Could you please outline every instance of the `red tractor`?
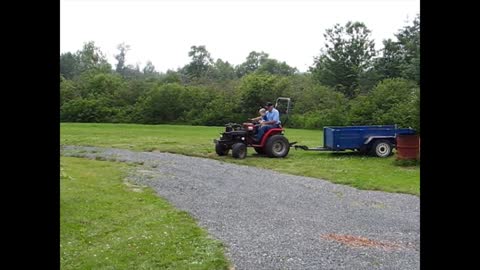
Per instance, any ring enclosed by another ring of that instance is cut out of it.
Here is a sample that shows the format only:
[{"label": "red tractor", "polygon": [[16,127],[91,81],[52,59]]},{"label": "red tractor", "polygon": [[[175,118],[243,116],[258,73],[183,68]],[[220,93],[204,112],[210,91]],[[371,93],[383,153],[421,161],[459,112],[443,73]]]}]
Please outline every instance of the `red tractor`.
[{"label": "red tractor", "polygon": [[[265,132],[259,143],[255,139],[259,125],[249,122],[241,124],[229,123],[225,125],[226,128],[219,139],[214,139],[216,153],[220,156],[226,156],[231,148],[233,157],[241,159],[245,158],[247,154],[247,147],[253,147],[258,154],[265,154],[270,157],[277,157],[281,158],[288,155],[290,147],[296,143],[289,143],[288,139],[284,136],[284,128],[281,126],[277,128],[272,128]],[[287,120],[291,102],[290,98],[278,97],[274,106],[284,118],[282,125],[284,126]]]}]

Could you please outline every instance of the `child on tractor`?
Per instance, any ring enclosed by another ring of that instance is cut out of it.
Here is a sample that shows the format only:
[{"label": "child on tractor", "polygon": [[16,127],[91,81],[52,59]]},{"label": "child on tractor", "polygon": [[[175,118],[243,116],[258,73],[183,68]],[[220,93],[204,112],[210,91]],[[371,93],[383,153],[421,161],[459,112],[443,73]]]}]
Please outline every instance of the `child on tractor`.
[{"label": "child on tractor", "polygon": [[260,116],[253,118],[249,119],[250,121],[260,123],[260,124],[264,121],[266,121],[266,110],[265,108],[261,108],[259,111]]}]

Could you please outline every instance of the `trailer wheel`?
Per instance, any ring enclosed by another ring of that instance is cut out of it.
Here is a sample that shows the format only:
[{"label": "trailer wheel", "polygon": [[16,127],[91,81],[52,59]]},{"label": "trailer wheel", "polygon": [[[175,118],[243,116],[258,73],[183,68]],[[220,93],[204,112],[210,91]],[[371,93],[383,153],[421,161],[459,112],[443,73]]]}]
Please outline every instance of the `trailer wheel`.
[{"label": "trailer wheel", "polygon": [[244,159],[246,156],[247,152],[246,145],[243,143],[235,143],[232,147],[232,156],[235,158]]},{"label": "trailer wheel", "polygon": [[390,156],[392,153],[393,145],[387,140],[378,140],[374,142],[372,147],[371,150],[371,155],[384,158]]},{"label": "trailer wheel", "polygon": [[228,154],[229,150],[229,149],[226,145],[218,143],[216,143],[215,148],[216,153],[220,156],[224,156]]},{"label": "trailer wheel", "polygon": [[270,157],[284,157],[288,155],[290,147],[288,140],[284,136],[280,135],[275,135],[271,137],[270,137],[267,142],[265,148],[266,154]]}]

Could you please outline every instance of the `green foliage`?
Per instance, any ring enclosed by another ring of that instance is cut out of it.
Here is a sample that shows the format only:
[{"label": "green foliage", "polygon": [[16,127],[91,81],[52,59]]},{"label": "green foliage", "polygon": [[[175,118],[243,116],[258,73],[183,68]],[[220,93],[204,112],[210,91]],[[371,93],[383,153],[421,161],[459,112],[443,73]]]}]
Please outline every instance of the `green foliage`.
[{"label": "green foliage", "polygon": [[331,88],[315,83],[311,76],[297,75],[291,78],[292,84],[286,95],[292,97],[293,103],[292,114],[288,126],[299,128],[322,128],[329,125],[342,125],[347,124],[348,99],[343,94],[336,91]]},{"label": "green foliage", "polygon": [[401,77],[402,72],[401,67],[403,61],[403,57],[400,44],[390,39],[383,41],[384,48],[382,50],[382,56],[375,61],[375,69],[380,73],[383,78],[390,78]]},{"label": "green foliage", "polygon": [[185,123],[193,123],[200,124],[199,118],[201,119],[203,111],[207,104],[211,101],[213,97],[213,93],[206,88],[202,86],[186,86],[181,94],[179,98],[179,102],[183,103],[182,106],[183,110],[183,114],[179,116],[180,122]]},{"label": "green foliage", "polygon": [[419,85],[420,83],[420,19],[418,14],[417,16],[413,21],[413,25],[406,26],[400,30],[395,35],[396,41],[389,39],[383,41],[384,47],[382,50],[382,55],[380,58],[376,59],[375,68],[382,78],[391,78],[400,77],[414,81]]},{"label": "green foliage", "polygon": [[141,123],[151,123],[155,124],[162,123],[175,122],[183,114],[187,107],[185,103],[181,98],[185,89],[182,85],[172,83],[158,86],[145,94],[139,100],[137,104],[138,116]]},{"label": "green foliage", "polygon": [[70,52],[66,52],[68,53],[61,54],[60,57],[60,73],[63,77],[67,79],[71,79],[75,76],[79,74],[79,66],[78,68],[79,61],[78,56]]},{"label": "green foliage", "polygon": [[85,72],[111,72],[111,65],[107,61],[105,56],[92,40],[83,44],[82,50],[80,50],[75,53],[68,52],[60,55],[60,74],[65,78],[70,80],[75,78]]},{"label": "green foliage", "polygon": [[369,94],[357,97],[352,103],[350,121],[354,124],[359,125],[382,124],[396,124],[400,127],[411,127],[419,130],[419,89],[415,82],[410,81],[398,78],[393,79],[387,79],[379,83]]},{"label": "green foliage", "polygon": [[132,79],[130,80],[125,80],[119,85],[120,87],[115,91],[114,96],[115,101],[116,99],[116,104],[121,106],[134,105],[137,101],[140,96],[145,94],[148,90],[154,87],[158,82],[139,79]]},{"label": "green foliage", "polygon": [[165,84],[172,83],[180,83],[182,82],[182,78],[181,74],[171,70],[166,70],[168,71],[164,74],[160,74],[159,79],[160,77],[161,82]]},{"label": "green foliage", "polygon": [[369,92],[377,85],[379,81],[381,81],[382,76],[381,75],[376,69],[373,68],[359,74],[358,79],[358,87],[355,91],[355,95],[367,94]]},{"label": "green foliage", "polygon": [[298,71],[296,70],[298,69],[290,67],[286,62],[279,62],[278,60],[269,58],[269,54],[265,53],[263,51],[259,53],[255,51],[251,51],[247,57],[245,62],[236,67],[236,72],[238,77],[242,77],[249,74],[256,72],[264,73],[268,73],[276,75],[291,75]]},{"label": "green foliage", "polygon": [[236,70],[238,77],[242,77],[246,75],[254,72],[267,60],[269,56],[267,53],[253,51],[249,53],[249,54],[246,58],[245,62],[236,67]]},{"label": "green foliage", "polygon": [[276,97],[281,97],[289,86],[288,78],[269,74],[259,73],[255,73],[244,76],[241,80],[239,87],[239,103],[241,112],[251,117],[256,115],[259,108],[263,106],[268,101],[274,102]]},{"label": "green foliage", "polygon": [[191,57],[191,62],[183,68],[183,71],[189,80],[193,80],[201,78],[207,74],[213,63],[213,60],[210,55],[205,46],[192,46],[188,56]]},{"label": "green foliage", "polygon": [[61,108],[60,115],[60,120],[66,122],[111,122],[112,118],[116,112],[112,107],[108,106],[109,100],[105,98],[95,99],[85,99],[81,98],[79,99],[74,99],[63,104]]},{"label": "green foliage", "polygon": [[306,112],[302,114],[296,114],[292,115],[289,124],[290,127],[312,129],[321,129],[326,126],[339,126],[346,125],[348,122],[347,102],[343,96],[338,96],[329,101],[335,105],[331,107],[325,107],[324,104],[319,104],[316,108]]},{"label": "green foliage", "polygon": [[112,98],[117,90],[124,87],[124,82],[121,77],[117,74],[109,73],[102,73],[89,72],[82,74],[82,78],[80,78],[81,83],[80,84],[82,96],[88,98],[94,98],[105,97]]},{"label": "green foliage", "polygon": [[227,61],[225,63],[222,59],[218,59],[215,63],[213,68],[209,70],[209,71],[208,77],[211,79],[221,81],[232,80],[237,78],[234,67]]},{"label": "green foliage", "polygon": [[397,38],[402,50],[404,60],[401,66],[402,72],[403,77],[407,79],[415,81],[419,84],[420,82],[420,17],[418,14],[413,21],[413,25],[409,26],[406,26],[395,35]]},{"label": "green foliage", "polygon": [[374,41],[370,39],[371,32],[363,23],[357,22],[347,22],[345,26],[337,24],[331,29],[327,29],[324,35],[326,42],[326,51],[321,55],[315,59],[314,65],[311,70],[317,80],[322,84],[333,87],[347,97],[352,98],[356,96],[356,90],[359,85],[359,76],[370,68],[372,64],[372,58],[376,53],[374,47]]},{"label": "green foliage", "polygon": [[125,67],[126,53],[129,49],[130,51],[130,46],[125,44],[126,43],[122,43],[118,45],[117,48],[119,51],[119,52],[115,57],[117,61],[116,70],[117,73],[122,74],[123,74]]},{"label": "green foliage", "polygon": [[94,42],[91,41],[84,44],[82,50],[78,51],[76,54],[78,58],[78,69],[80,73],[84,72],[88,70],[97,70],[101,72],[111,72],[111,65],[107,61],[105,56],[98,47],[96,47]]},{"label": "green foliage", "polygon": [[151,61],[147,61],[146,65],[143,70],[143,73],[146,75],[154,75],[159,74],[155,71],[155,67]]},{"label": "green foliage", "polygon": [[61,75],[60,78],[60,106],[61,106],[66,102],[80,97],[80,93],[76,86],[74,82],[66,79]]},{"label": "green foliage", "polygon": [[294,74],[298,70],[295,68],[293,68],[286,64],[286,62],[280,62],[274,59],[267,59],[257,70],[257,72],[261,72],[279,75],[284,75],[286,76]]},{"label": "green foliage", "polygon": [[199,125],[214,126],[222,126],[227,123],[234,122],[241,123],[247,118],[243,115],[238,108],[238,103],[235,96],[232,95],[232,93],[225,92],[215,96],[211,101],[207,103],[201,114],[201,118],[197,119],[193,124]]}]

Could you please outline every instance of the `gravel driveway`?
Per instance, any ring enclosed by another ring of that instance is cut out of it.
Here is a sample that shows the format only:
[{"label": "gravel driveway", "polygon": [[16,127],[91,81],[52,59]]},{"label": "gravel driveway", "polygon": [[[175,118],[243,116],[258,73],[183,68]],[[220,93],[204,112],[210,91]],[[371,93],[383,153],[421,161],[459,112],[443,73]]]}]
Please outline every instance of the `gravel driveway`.
[{"label": "gravel driveway", "polygon": [[420,226],[419,197],[411,195],[361,190],[313,178],[288,175],[269,170],[232,164],[214,160],[166,153],[146,152],[91,147],[63,146],[61,151],[63,156],[79,156],[142,163],[129,178],[141,184],[150,186],[179,209],[185,210],[198,220],[199,225],[207,229],[211,235],[221,240],[226,246],[226,253],[236,270],[245,269],[419,269]]}]

